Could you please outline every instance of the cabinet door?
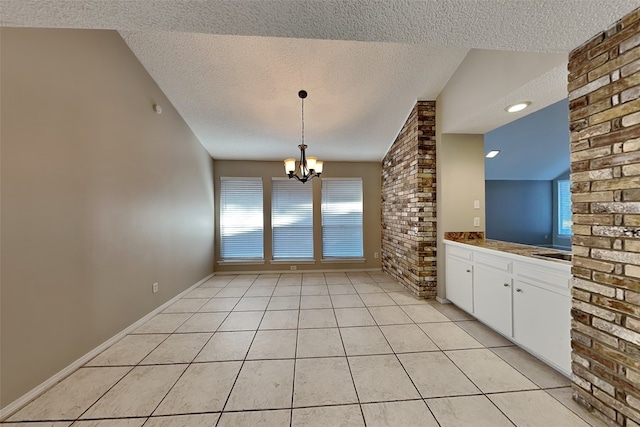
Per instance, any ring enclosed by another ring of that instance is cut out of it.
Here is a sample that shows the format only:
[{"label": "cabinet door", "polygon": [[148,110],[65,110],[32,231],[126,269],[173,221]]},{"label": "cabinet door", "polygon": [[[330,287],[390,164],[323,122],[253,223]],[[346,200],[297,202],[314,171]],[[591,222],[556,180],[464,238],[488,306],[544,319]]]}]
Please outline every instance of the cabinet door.
[{"label": "cabinet door", "polygon": [[570,316],[570,297],[546,290],[521,280],[515,280],[513,297],[514,311],[514,338],[521,344],[545,359],[567,375],[571,373]]},{"label": "cabinet door", "polygon": [[449,256],[446,260],[446,298],[462,309],[473,314],[473,285],[472,264]]},{"label": "cabinet door", "polygon": [[495,329],[508,336],[512,336],[512,317],[511,274],[479,266],[476,266],[474,272],[474,308],[476,317]]}]

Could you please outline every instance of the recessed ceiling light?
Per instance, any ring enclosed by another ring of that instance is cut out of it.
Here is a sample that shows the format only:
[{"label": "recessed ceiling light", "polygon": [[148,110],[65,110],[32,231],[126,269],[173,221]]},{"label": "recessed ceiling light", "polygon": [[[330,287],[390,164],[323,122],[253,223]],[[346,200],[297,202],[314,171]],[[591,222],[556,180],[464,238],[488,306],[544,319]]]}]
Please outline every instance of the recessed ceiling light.
[{"label": "recessed ceiling light", "polygon": [[497,156],[500,152],[499,150],[493,150],[488,153],[487,153],[485,157],[488,158],[493,158]]},{"label": "recessed ceiling light", "polygon": [[505,110],[508,112],[512,113],[521,111],[528,107],[531,103],[532,102],[526,101],[525,102],[521,102],[508,106]]}]

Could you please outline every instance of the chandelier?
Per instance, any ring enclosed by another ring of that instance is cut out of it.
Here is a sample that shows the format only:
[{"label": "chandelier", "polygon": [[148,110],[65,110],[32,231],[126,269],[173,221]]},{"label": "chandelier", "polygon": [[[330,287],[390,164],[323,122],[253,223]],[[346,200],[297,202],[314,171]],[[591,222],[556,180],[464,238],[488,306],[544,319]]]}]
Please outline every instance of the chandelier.
[{"label": "chandelier", "polygon": [[289,158],[284,160],[285,170],[289,178],[294,178],[300,182],[304,183],[316,177],[320,177],[323,170],[323,161],[318,161],[316,157],[306,157],[305,151],[307,147],[304,142],[304,100],[307,96],[307,92],[304,90],[300,90],[297,95],[301,98],[302,106],[302,133],[301,144],[297,146],[301,150],[299,163],[300,175],[296,174],[296,158]]}]

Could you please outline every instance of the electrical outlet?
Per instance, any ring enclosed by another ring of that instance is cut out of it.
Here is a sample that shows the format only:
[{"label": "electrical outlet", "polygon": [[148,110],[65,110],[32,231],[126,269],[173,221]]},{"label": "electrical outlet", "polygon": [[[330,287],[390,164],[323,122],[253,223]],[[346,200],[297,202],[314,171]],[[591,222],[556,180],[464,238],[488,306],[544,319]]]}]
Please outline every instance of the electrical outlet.
[{"label": "electrical outlet", "polygon": [[156,293],[158,292],[158,288],[159,288],[158,282],[156,282],[152,284],[152,293]]},{"label": "electrical outlet", "polygon": [[480,201],[478,200],[474,200],[474,209],[480,209]]},{"label": "electrical outlet", "polygon": [[297,270],[297,266],[290,266],[290,270],[294,271]]},{"label": "electrical outlet", "polygon": [[474,227],[479,227],[480,225],[480,218],[478,217],[474,217]]},{"label": "electrical outlet", "polygon": [[375,259],[379,258],[379,254],[378,252],[374,252],[374,257]]}]

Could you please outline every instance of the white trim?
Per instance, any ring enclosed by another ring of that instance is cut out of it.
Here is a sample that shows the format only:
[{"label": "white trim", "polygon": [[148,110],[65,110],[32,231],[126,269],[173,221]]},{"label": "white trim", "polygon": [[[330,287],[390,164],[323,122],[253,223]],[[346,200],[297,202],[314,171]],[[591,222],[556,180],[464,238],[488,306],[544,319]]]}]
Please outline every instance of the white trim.
[{"label": "white trim", "polygon": [[245,270],[239,271],[219,271],[214,273],[215,276],[234,275],[239,275],[248,274],[252,275],[261,274],[287,274],[320,273],[338,273],[345,272],[343,273],[368,272],[379,272],[383,270],[380,268],[363,268],[359,269],[325,269],[303,270],[273,270],[249,271]]},{"label": "white trim", "polygon": [[438,296],[436,296],[435,300],[442,304],[451,304],[451,302],[445,298],[442,298]]},{"label": "white trim", "polygon": [[363,180],[364,179],[360,176],[354,176],[352,177],[346,176],[344,177],[334,177],[322,178],[323,181],[342,181],[347,180],[358,181],[362,182]]},{"label": "white trim", "polygon": [[129,326],[67,366],[57,373],[3,408],[0,408],[0,421],[3,421],[49,389],[87,363],[99,354],[114,344],[135,329],[175,302],[190,291],[206,281],[215,274],[212,273],[199,281]]},{"label": "white trim", "polygon": [[366,258],[326,258],[328,259],[323,259],[322,258],[321,263],[362,263],[366,262]]},{"label": "white trim", "polygon": [[241,181],[263,181],[263,177],[259,176],[249,177],[245,176],[241,176],[235,177],[237,176],[222,176],[218,178],[220,179],[220,181],[234,180]]},{"label": "white trim", "polygon": [[237,260],[221,260],[217,261],[217,264],[222,265],[263,265],[265,264],[265,260],[249,260],[251,259],[243,260],[239,259]]},{"label": "white trim", "polygon": [[299,259],[281,259],[269,260],[270,264],[309,264],[311,265],[316,263],[316,259],[311,259],[301,258]]}]

